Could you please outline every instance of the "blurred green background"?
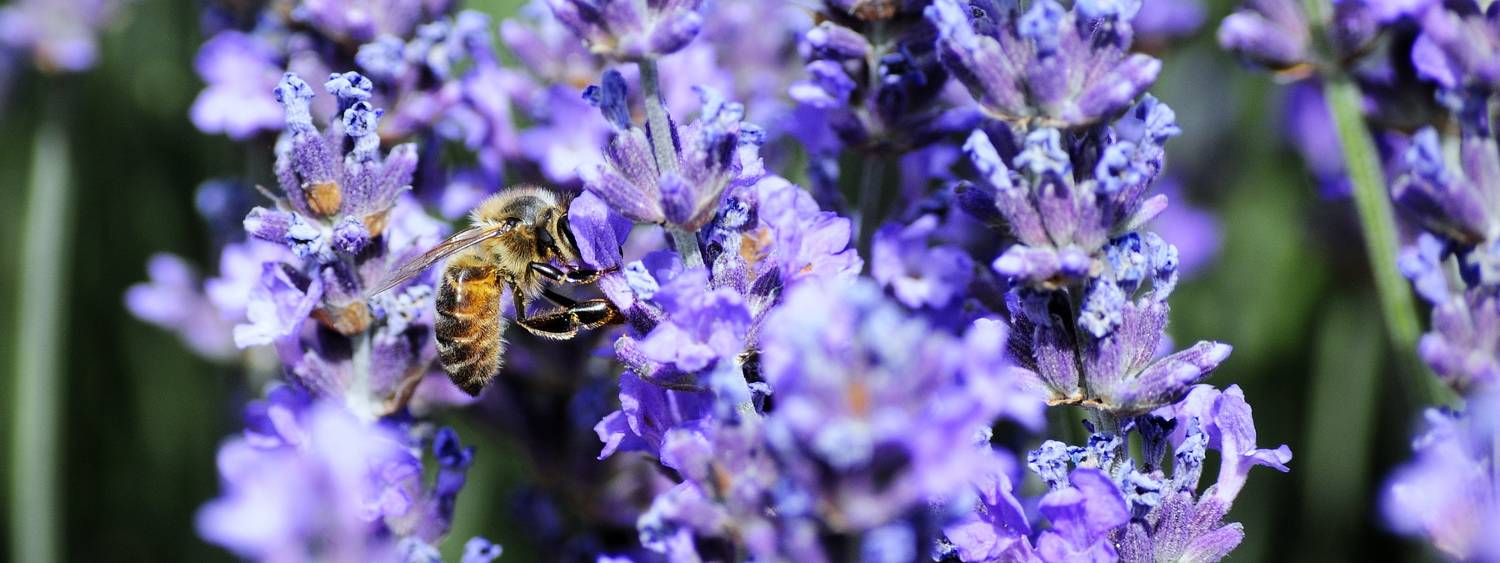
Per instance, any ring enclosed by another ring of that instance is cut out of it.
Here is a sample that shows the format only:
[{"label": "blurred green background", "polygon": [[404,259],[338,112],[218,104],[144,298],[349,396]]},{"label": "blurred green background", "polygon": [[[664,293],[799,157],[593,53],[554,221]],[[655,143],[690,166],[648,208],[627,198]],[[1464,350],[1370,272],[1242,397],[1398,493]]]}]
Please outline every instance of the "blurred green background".
[{"label": "blurred green background", "polygon": [[[0,364],[7,375],[0,384],[0,424],[8,443],[15,431],[16,337],[29,328],[18,323],[21,227],[38,125],[56,119],[66,132],[74,190],[67,214],[65,313],[59,409],[51,414],[59,424],[62,556],[67,561],[227,561],[227,553],[201,542],[192,531],[193,511],[217,492],[214,452],[220,440],[238,429],[240,407],[249,397],[242,373],[195,358],[172,335],[133,319],[121,305],[124,288],[144,279],[144,263],[153,252],[176,252],[208,270],[217,268],[206,228],[193,209],[194,188],[213,176],[268,180],[269,164],[220,136],[201,135],[187,120],[188,106],[202,86],[190,65],[201,39],[196,3],[143,0],[133,3],[103,39],[101,63],[91,72],[66,78],[19,73],[0,112],[0,263]],[[1413,405],[1398,379],[1371,289],[1350,202],[1324,200],[1278,131],[1280,89],[1266,77],[1241,69],[1213,43],[1213,30],[1231,4],[1216,0],[1199,34],[1164,52],[1164,76],[1153,92],[1176,110],[1185,135],[1168,145],[1169,171],[1183,179],[1188,199],[1219,216],[1225,241],[1214,264],[1181,285],[1174,299],[1173,335],[1180,343],[1211,338],[1235,345],[1234,357],[1210,380],[1218,385],[1241,384],[1254,407],[1262,447],[1286,443],[1296,452],[1290,475],[1257,469],[1230,517],[1246,527],[1247,539],[1233,560],[1329,561],[1423,559],[1422,550],[1382,530],[1376,505],[1378,486],[1391,467],[1407,456]],[[461,500],[454,538],[482,533],[506,545],[506,561],[539,559],[528,540],[527,523],[512,512],[507,495],[525,472],[505,454],[515,446],[455,419],[464,438],[478,443],[482,457]],[[503,18],[519,1],[491,0],[465,4]],[[0,474],[8,483],[17,460],[6,457]],[[460,542],[450,540],[444,551],[451,556]]]}]

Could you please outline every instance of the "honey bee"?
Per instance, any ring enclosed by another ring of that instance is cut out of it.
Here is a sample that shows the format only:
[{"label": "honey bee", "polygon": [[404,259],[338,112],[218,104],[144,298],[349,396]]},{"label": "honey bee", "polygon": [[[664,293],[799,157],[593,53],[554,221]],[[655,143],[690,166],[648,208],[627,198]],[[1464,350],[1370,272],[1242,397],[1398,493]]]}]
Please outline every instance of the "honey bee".
[{"label": "honey bee", "polygon": [[[568,198],[547,189],[533,186],[517,186],[502,191],[481,202],[471,213],[471,226],[393,272],[371,295],[381,293],[417,275],[439,261],[447,258],[435,300],[435,330],[440,362],[455,385],[475,397],[500,369],[506,344],[502,336],[509,323],[499,312],[503,290],[508,288],[514,300],[516,323],[536,336],[560,340],[573,338],[578,332],[622,321],[619,311],[606,299],[575,300],[552,290],[548,283],[575,285],[591,284],[608,271],[582,268],[580,254],[568,221]],[[528,313],[528,306],[540,296],[561,307],[537,314]]]}]

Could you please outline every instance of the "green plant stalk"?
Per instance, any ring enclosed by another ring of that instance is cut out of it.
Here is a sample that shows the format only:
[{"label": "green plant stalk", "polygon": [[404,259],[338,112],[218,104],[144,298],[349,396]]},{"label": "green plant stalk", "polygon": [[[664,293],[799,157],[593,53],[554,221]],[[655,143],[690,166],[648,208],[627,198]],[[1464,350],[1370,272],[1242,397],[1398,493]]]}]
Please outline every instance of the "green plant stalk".
[{"label": "green plant stalk", "polygon": [[1363,118],[1361,95],[1356,85],[1346,77],[1327,77],[1324,82],[1324,95],[1335,125],[1349,177],[1376,288],[1388,335],[1400,356],[1408,360],[1401,372],[1414,379],[1410,388],[1417,403],[1425,405],[1447,400],[1451,395],[1437,379],[1415,365],[1416,347],[1421,331],[1414,300],[1407,281],[1397,268],[1398,236],[1382,166]]},{"label": "green plant stalk", "polygon": [[[881,161],[882,157],[875,155],[867,154],[861,157],[861,174],[859,183],[855,222],[856,234],[856,247],[861,256],[870,256],[874,232],[877,228],[881,209],[880,201],[883,178],[882,177],[885,167]],[[868,260],[865,268],[870,267]]]},{"label": "green plant stalk", "polygon": [[14,421],[10,455],[11,471],[11,561],[60,562],[58,526],[63,512],[57,481],[60,470],[58,447],[61,404],[59,400],[64,374],[61,365],[62,331],[66,316],[65,296],[70,255],[70,159],[67,134],[55,114],[47,116],[37,129],[29,181],[30,187],[23,227],[20,266],[18,323],[13,329],[15,352]]},{"label": "green plant stalk", "polygon": [[[640,77],[643,93],[646,115],[658,170],[661,176],[678,172],[677,157],[670,129],[668,115],[662,97],[656,60],[652,58],[645,58],[638,62]],[[669,223],[663,226],[672,238],[674,245],[683,258],[685,266],[689,268],[704,267],[704,262],[698,247],[696,235]]]},{"label": "green plant stalk", "polygon": [[[647,57],[638,62],[647,120],[659,173],[663,175],[677,172],[677,154],[671,135],[668,116],[661,93],[658,70],[655,59]],[[671,237],[678,252],[682,255],[685,268],[704,268],[705,264],[698,246],[696,234],[668,223],[663,226]],[[747,401],[736,406],[736,411],[742,416],[749,418],[760,418],[752,402]],[[742,369],[736,370],[744,381],[748,382]]]},{"label": "green plant stalk", "polygon": [[376,419],[381,408],[381,400],[374,396],[372,385],[371,334],[374,330],[374,326],[370,326],[353,337],[352,365],[353,373],[348,392],[351,409],[362,418],[369,420]]}]

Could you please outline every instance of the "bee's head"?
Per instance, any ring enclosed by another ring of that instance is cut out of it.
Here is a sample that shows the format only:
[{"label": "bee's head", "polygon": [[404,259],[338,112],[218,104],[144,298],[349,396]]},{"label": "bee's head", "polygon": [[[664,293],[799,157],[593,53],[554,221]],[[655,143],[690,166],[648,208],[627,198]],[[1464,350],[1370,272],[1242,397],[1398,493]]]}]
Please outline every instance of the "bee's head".
[{"label": "bee's head", "polygon": [[567,229],[565,199],[551,191],[541,188],[525,186],[503,190],[480,204],[473,213],[474,223],[498,226],[505,231],[495,239],[493,252],[514,259],[525,259],[530,261],[547,262],[557,258],[567,260],[576,259],[571,233]]}]

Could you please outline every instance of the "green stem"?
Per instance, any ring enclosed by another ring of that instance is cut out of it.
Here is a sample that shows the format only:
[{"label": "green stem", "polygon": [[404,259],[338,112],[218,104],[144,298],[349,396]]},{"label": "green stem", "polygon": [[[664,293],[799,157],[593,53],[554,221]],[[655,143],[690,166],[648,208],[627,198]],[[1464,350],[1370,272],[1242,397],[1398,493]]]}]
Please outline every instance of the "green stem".
[{"label": "green stem", "polygon": [[661,91],[656,61],[650,58],[641,60],[638,64],[647,120],[658,170],[663,175],[677,172],[678,168],[677,157],[671,135],[668,116]]},{"label": "green stem", "polygon": [[[1347,75],[1330,64],[1323,78],[1323,93],[1337,132],[1361,225],[1388,336],[1396,349],[1398,371],[1409,380],[1406,385],[1413,403],[1422,406],[1453,401],[1454,394],[1423,367],[1417,358],[1416,346],[1421,330],[1413,297],[1396,264],[1398,253],[1398,235],[1381,162],[1363,117],[1363,100],[1357,85]],[[1302,0],[1311,25],[1316,29],[1329,29],[1330,0]],[[1325,50],[1331,49],[1331,42],[1320,36]]]},{"label": "green stem", "polygon": [[11,536],[13,561],[59,562],[57,526],[63,511],[56,480],[60,472],[58,448],[60,411],[59,390],[65,385],[60,356],[66,312],[65,296],[70,255],[70,157],[66,131],[55,115],[48,115],[37,129],[31,172],[29,196],[24,220],[18,322],[13,333],[16,346],[13,438],[11,446]]},{"label": "green stem", "polygon": [[1434,377],[1415,365],[1416,347],[1421,331],[1414,301],[1406,280],[1397,267],[1398,234],[1381,163],[1363,118],[1362,98],[1357,86],[1346,77],[1325,77],[1324,93],[1342,148],[1375,284],[1389,337],[1410,366],[1399,371],[1414,379],[1410,388],[1417,402],[1424,405],[1449,398],[1449,394]]},{"label": "green stem", "polygon": [[870,256],[874,232],[878,227],[883,166],[880,157],[867,154],[861,157],[861,173],[855,219],[856,233],[856,247],[862,256]]},{"label": "green stem", "polygon": [[347,394],[350,408],[359,416],[367,420],[372,420],[378,417],[382,400],[373,396],[371,352],[371,334],[375,329],[372,325],[353,337],[352,366],[352,378]]},{"label": "green stem", "polygon": [[[658,170],[661,176],[677,172],[678,168],[676,149],[672,139],[668,115],[661,92],[658,69],[655,59],[647,58],[638,62],[639,71],[645,106],[646,116]],[[665,227],[679,253],[683,258],[686,268],[704,267],[704,262],[698,247],[696,235],[669,223]]]}]

